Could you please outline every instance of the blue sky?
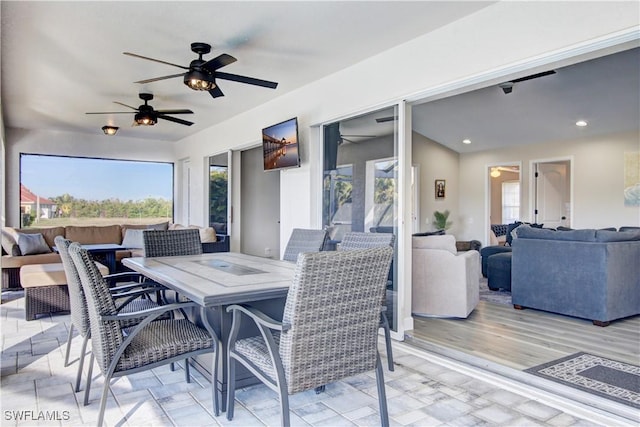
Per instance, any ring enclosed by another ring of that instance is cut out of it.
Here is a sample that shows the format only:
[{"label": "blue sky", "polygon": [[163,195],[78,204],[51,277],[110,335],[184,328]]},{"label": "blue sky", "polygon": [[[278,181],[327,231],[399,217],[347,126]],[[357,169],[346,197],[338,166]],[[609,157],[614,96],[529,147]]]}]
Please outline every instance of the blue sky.
[{"label": "blue sky", "polygon": [[78,199],[97,200],[116,198],[124,201],[129,200],[139,200],[151,197],[171,200],[173,188],[173,164],[166,163],[143,162],[34,155],[21,155],[21,182],[35,194],[46,197],[55,197],[67,193]]}]

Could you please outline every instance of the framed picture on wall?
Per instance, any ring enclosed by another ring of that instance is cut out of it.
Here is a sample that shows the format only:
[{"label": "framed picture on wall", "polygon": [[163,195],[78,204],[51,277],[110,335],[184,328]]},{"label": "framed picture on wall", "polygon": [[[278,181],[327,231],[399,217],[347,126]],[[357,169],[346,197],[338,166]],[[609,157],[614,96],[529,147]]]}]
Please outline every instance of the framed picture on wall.
[{"label": "framed picture on wall", "polygon": [[436,179],[438,180],[435,180],[435,198],[438,199],[444,199],[445,197],[445,180],[440,179]]}]

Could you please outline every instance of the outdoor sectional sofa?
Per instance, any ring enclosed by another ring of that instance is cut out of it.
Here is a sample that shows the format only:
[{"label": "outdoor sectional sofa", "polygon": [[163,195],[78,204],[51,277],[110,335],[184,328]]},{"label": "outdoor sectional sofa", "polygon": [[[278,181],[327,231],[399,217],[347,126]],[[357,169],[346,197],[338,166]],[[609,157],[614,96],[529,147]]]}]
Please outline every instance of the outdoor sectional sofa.
[{"label": "outdoor sectional sofa", "polygon": [[[162,223],[154,225],[139,225],[75,226],[40,228],[13,229],[6,227],[2,229],[2,240],[3,238],[1,263],[2,273],[2,289],[20,289],[20,268],[25,265],[61,263],[60,256],[50,249],[55,245],[54,240],[56,236],[60,235],[72,241],[84,244],[106,244],[110,243],[125,246],[124,250],[116,251],[116,261],[120,261],[124,258],[134,256],[143,256],[141,232],[146,229],[186,228],[177,224]],[[10,236],[15,236],[15,233],[30,234],[41,234],[47,247],[38,253],[26,255],[21,254],[18,247],[11,242]],[[212,228],[200,228],[203,248],[203,252],[229,252],[229,241],[228,236],[216,234]]]},{"label": "outdoor sectional sofa", "polygon": [[592,320],[595,325],[605,326],[614,320],[640,314],[640,230],[618,231],[586,229],[563,231],[525,227],[517,227],[517,237],[513,241],[511,284],[512,302],[515,308],[532,308]]}]

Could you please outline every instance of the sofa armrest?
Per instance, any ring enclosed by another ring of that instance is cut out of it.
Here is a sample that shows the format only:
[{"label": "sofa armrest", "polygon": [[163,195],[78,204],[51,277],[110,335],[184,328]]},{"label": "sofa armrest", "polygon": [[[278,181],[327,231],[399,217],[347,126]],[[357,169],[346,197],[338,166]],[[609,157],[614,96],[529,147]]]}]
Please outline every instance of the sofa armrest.
[{"label": "sofa armrest", "polygon": [[210,242],[202,243],[202,247],[203,253],[227,252],[231,251],[230,250],[229,240],[228,236],[224,235],[216,235],[217,241],[215,242]]}]

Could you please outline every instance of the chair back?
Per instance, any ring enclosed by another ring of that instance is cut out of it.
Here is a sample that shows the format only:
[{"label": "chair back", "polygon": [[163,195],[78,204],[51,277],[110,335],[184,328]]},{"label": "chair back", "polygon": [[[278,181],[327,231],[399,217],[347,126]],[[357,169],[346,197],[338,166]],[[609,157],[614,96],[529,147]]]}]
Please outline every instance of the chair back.
[{"label": "chair back", "polygon": [[317,252],[321,251],[325,244],[325,240],[327,239],[327,231],[325,230],[306,229],[294,228],[288,242],[283,256],[283,260],[293,262],[297,262],[298,254],[302,252]]},{"label": "chair back", "polygon": [[338,248],[340,251],[370,248],[385,246],[394,247],[395,235],[388,233],[376,233],[354,232],[346,232]]},{"label": "chair back", "polygon": [[72,242],[62,236],[56,236],[54,242],[60,255],[65,273],[69,295],[71,321],[82,337],[85,337],[89,331],[89,317],[84,293],[78,272],[73,261],[70,256],[68,249]]},{"label": "chair back", "polygon": [[198,255],[203,253],[199,230],[197,229],[180,229],[176,230],[144,230],[143,237],[145,257],[175,256],[188,255]]},{"label": "chair back", "polygon": [[120,322],[102,320],[101,315],[113,315],[117,314],[116,306],[111,295],[110,288],[87,251],[77,243],[70,243],[68,251],[77,271],[86,299],[91,333],[92,351],[102,371],[106,372],[117,350],[123,341],[123,337]]},{"label": "chair back", "polygon": [[280,339],[280,355],[286,376],[289,394],[334,382],[340,379],[375,369],[377,356],[377,345],[380,316],[380,301],[385,290],[389,268],[393,254],[392,247],[380,247],[371,249],[310,253],[303,253],[299,256],[293,281],[288,293],[282,323],[291,325],[290,329],[282,332]]}]

